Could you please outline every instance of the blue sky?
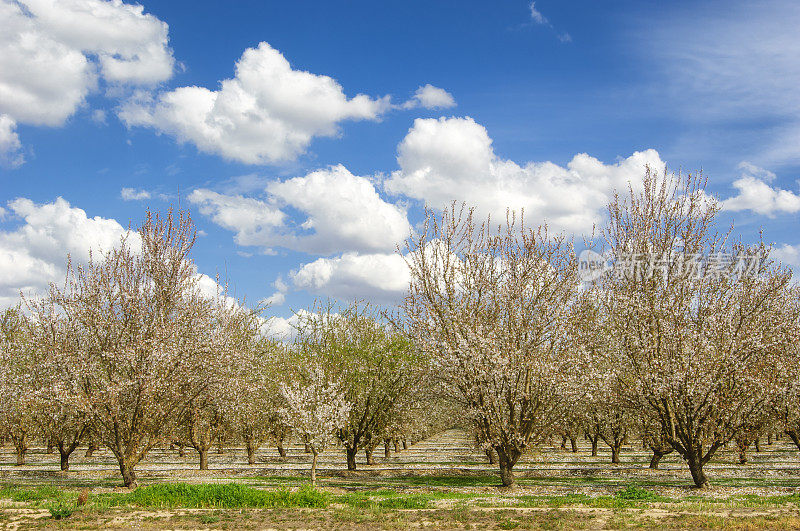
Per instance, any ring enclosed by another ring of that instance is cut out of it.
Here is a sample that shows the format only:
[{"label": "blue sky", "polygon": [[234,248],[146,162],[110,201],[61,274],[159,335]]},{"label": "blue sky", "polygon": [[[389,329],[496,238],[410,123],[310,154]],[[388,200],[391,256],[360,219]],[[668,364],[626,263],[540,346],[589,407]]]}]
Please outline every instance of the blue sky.
[{"label": "blue sky", "polygon": [[87,247],[103,248],[129,225],[139,224],[145,207],[161,210],[178,200],[191,210],[201,235],[193,253],[201,273],[227,275],[237,294],[255,302],[272,296],[271,314],[285,318],[317,297],[365,297],[387,304],[399,296],[404,272],[393,249],[419,221],[423,203],[438,207],[453,199],[471,202],[486,214],[524,206],[527,220],[543,221],[578,237],[602,217],[603,202],[614,188],[640,178],[645,164],[707,173],[710,191],[725,203],[722,219],[748,240],[762,228],[783,262],[800,265],[798,171],[800,167],[800,6],[795,2],[526,1],[356,2],[175,1],[135,4],[97,0],[0,0],[0,85],[0,304],[11,304],[20,289],[35,293],[62,274],[67,251],[80,259]]}]

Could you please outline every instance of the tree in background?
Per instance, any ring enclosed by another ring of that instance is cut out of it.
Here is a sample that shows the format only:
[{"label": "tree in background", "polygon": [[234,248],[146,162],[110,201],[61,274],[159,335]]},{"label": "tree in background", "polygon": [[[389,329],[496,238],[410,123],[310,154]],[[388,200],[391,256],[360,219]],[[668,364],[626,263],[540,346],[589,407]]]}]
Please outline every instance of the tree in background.
[{"label": "tree in background", "polygon": [[345,400],[351,405],[348,421],[337,430],[337,436],[345,448],[348,470],[356,470],[356,453],[362,449],[372,449],[381,442],[396,410],[409,396],[420,376],[418,352],[403,334],[382,318],[378,309],[355,302],[346,307],[335,309],[331,305],[316,308],[301,315],[296,341],[293,348],[307,359],[316,360],[327,374],[337,374]]},{"label": "tree in background", "polygon": [[74,359],[74,354],[79,350],[80,330],[76,321],[67,318],[58,312],[50,297],[32,301],[26,299],[27,306],[34,318],[26,320],[28,327],[29,349],[33,359],[31,374],[34,384],[33,398],[35,409],[35,418],[39,432],[49,444],[53,444],[58,448],[60,456],[60,467],[62,471],[69,470],[69,458],[84,438],[89,428],[89,419],[86,413],[75,400],[78,382],[68,376],[72,373],[67,365]]},{"label": "tree in background", "polygon": [[24,465],[29,441],[36,432],[36,410],[34,397],[35,385],[32,372],[35,362],[26,328],[26,319],[18,307],[6,309],[0,316],[0,386],[0,434],[10,437],[15,447],[16,462],[18,466]]}]

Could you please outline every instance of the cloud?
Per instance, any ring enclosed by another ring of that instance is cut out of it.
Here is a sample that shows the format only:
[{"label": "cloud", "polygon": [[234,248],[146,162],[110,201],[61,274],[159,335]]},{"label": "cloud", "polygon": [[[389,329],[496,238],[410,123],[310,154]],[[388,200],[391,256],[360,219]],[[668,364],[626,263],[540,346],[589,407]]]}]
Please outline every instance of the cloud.
[{"label": "cloud", "polygon": [[[88,95],[97,89],[101,80],[109,85],[150,85],[169,79],[172,75],[174,60],[168,44],[168,25],[146,12],[141,5],[124,3],[120,0],[0,0],[0,19],[2,26],[0,33],[0,162],[12,167],[21,165],[24,161],[14,126],[20,124],[55,127],[60,126],[84,104]],[[96,113],[91,116],[96,121],[98,117]]]},{"label": "cloud", "polygon": [[549,23],[546,17],[545,18],[539,10],[535,6],[535,2],[531,2],[529,6],[531,18],[535,23],[540,24],[547,24]]},{"label": "cloud", "polygon": [[0,18],[3,22],[3,30],[0,34],[0,114],[6,114],[18,123],[49,126],[62,125],[84,101],[89,92],[96,88],[100,79],[117,84],[151,84],[166,80],[172,75],[174,60],[168,45],[168,26],[151,14],[145,14],[141,5],[127,4],[117,0],[1,0],[0,5]]},{"label": "cloud", "polygon": [[[66,271],[67,254],[71,255],[74,263],[88,262],[90,251],[97,255],[118,245],[122,237],[129,232],[115,220],[99,217],[88,217],[84,210],[72,206],[61,197],[51,203],[37,204],[28,199],[20,198],[9,202],[7,206],[10,213],[24,222],[16,229],[5,231],[0,229],[0,307],[12,305],[18,300],[20,290],[29,295],[37,295],[45,292],[50,282],[63,281]],[[131,238],[138,241],[138,235],[132,233]]]},{"label": "cloud", "polygon": [[92,121],[99,125],[107,125],[107,114],[104,110],[100,109],[95,109],[91,114]]},{"label": "cloud", "polygon": [[[134,253],[140,251],[141,240],[138,232],[128,230],[115,220],[98,216],[89,217],[84,210],[72,206],[64,199],[59,197],[51,203],[38,204],[26,198],[19,198],[7,203],[9,213],[0,217],[0,221],[7,221],[9,217],[23,222],[13,230],[0,230],[0,309],[18,303],[20,292],[33,297],[44,295],[52,282],[64,282],[68,255],[74,265],[86,264],[91,256],[96,260],[103,258],[103,254],[119,246],[124,236]],[[224,294],[224,289],[210,276],[198,272],[194,267],[198,291],[211,300]],[[234,298],[224,295],[228,304],[239,304]],[[0,214],[7,211],[0,208]]]},{"label": "cloud", "polygon": [[[800,3],[790,0],[766,0],[762,2],[711,2],[678,7],[671,16],[664,16],[656,27],[641,34],[642,46],[638,46],[647,68],[660,70],[661,76],[657,85],[667,92],[658,95],[660,105],[664,105],[665,96],[672,99],[677,111],[671,106],[665,107],[706,126],[702,130],[703,137],[732,135],[737,146],[743,141],[738,132],[744,130],[746,146],[753,151],[748,156],[761,165],[800,162],[800,151],[797,147],[800,136],[800,77],[800,42],[797,38],[797,29],[800,25]],[[709,136],[709,128],[715,131]]]},{"label": "cloud", "polygon": [[384,202],[369,179],[351,174],[344,166],[338,165],[312,172],[305,176],[270,183],[266,186],[264,199],[239,195],[227,195],[205,189],[194,190],[189,196],[189,201],[198,206],[202,214],[210,216],[215,223],[236,233],[235,240],[239,245],[263,247],[268,250],[278,247],[315,254],[333,254],[344,250],[361,251],[390,251],[412,231],[405,210],[401,206]]},{"label": "cloud", "polygon": [[738,166],[742,171],[741,177],[733,182],[733,186],[739,191],[738,195],[722,201],[723,210],[734,211],[741,211],[748,210],[772,218],[781,213],[795,213],[800,211],[800,195],[790,191],[771,186],[769,183],[775,180],[775,173],[747,162],[743,162]]},{"label": "cloud", "polygon": [[24,157],[22,153],[22,146],[16,131],[16,124],[13,119],[6,115],[0,115],[0,166],[12,168],[18,167],[24,163]]},{"label": "cloud", "polygon": [[199,207],[201,214],[211,217],[213,222],[224,228],[236,232],[235,239],[237,244],[247,246],[261,245],[266,247],[275,244],[276,232],[284,224],[285,214],[278,209],[258,199],[236,195],[226,195],[206,189],[196,189],[189,195],[188,200]]},{"label": "cloud", "polygon": [[410,109],[421,107],[427,109],[441,109],[455,107],[456,103],[452,95],[445,90],[428,84],[418,88],[414,96],[403,104],[401,108]]},{"label": "cloud", "polygon": [[383,183],[387,191],[424,202],[434,208],[441,208],[453,201],[462,201],[476,207],[480,216],[490,215],[497,220],[504,219],[507,208],[524,211],[529,225],[547,221],[552,229],[587,234],[601,220],[607,204],[615,190],[625,190],[629,183],[640,184],[647,164],[657,171],[663,171],[665,164],[654,149],[637,152],[615,164],[606,164],[586,154],[577,154],[565,167],[549,162],[530,162],[521,164],[498,157],[494,152],[492,141],[485,128],[470,118],[417,119],[398,147],[398,169]]},{"label": "cloud", "polygon": [[284,304],[286,298],[285,293],[276,290],[273,294],[261,301],[263,304],[272,307],[280,306]]},{"label": "cloud", "polygon": [[189,86],[160,94],[154,99],[144,94],[122,106],[118,116],[129,126],[145,126],[175,137],[182,142],[191,142],[201,151],[218,154],[228,159],[251,164],[272,164],[295,159],[304,152],[314,137],[330,137],[338,135],[340,123],[346,120],[376,120],[390,108],[389,97],[376,99],[360,94],[348,99],[340,85],[330,77],[294,69],[281,53],[262,41],[256,48],[247,48],[237,62],[234,78],[223,80],[219,90],[213,91],[203,87]]},{"label": "cloud", "polygon": [[780,263],[784,266],[788,266],[794,268],[800,268],[800,245],[795,246],[788,244],[784,244],[773,247],[770,253],[770,258]]},{"label": "cloud", "polygon": [[260,304],[267,305],[271,307],[274,307],[283,305],[286,299],[286,294],[289,288],[280,275],[272,285],[277,289],[274,293],[260,302]]},{"label": "cloud", "polygon": [[368,254],[346,253],[336,258],[321,258],[306,264],[289,275],[295,287],[339,299],[366,298],[383,302],[397,302],[408,288],[410,273],[403,257],[397,253],[389,254]]},{"label": "cloud", "polygon": [[530,16],[534,24],[545,26],[552,30],[555,33],[558,40],[564,43],[573,41],[570,34],[566,32],[559,32],[553,25],[535,6],[535,2],[531,2],[529,6]]},{"label": "cloud", "polygon": [[121,198],[126,201],[135,201],[149,199],[151,198],[151,194],[145,190],[139,190],[132,188],[126,187],[122,187],[120,194]]}]

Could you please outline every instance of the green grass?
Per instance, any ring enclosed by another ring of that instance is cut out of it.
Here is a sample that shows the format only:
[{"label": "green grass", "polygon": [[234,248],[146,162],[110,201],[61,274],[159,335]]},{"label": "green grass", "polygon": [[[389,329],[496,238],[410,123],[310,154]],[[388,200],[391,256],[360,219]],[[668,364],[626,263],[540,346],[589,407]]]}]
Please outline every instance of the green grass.
[{"label": "green grass", "polygon": [[300,507],[325,508],[330,504],[330,494],[305,485],[294,491],[287,489],[261,490],[237,483],[217,484],[170,484],[166,483],[137,488],[133,492],[98,495],[94,501],[99,506],[109,507],[130,506],[168,508],[296,508]]},{"label": "green grass", "polygon": [[47,500],[63,499],[68,495],[66,491],[54,486],[23,487],[11,486],[0,487],[0,499],[6,498],[16,502],[31,502],[35,503]]},{"label": "green grass", "polygon": [[75,512],[76,508],[75,504],[67,502],[61,501],[55,501],[47,504],[46,507],[49,511],[52,518],[58,520],[62,519],[67,518]]}]

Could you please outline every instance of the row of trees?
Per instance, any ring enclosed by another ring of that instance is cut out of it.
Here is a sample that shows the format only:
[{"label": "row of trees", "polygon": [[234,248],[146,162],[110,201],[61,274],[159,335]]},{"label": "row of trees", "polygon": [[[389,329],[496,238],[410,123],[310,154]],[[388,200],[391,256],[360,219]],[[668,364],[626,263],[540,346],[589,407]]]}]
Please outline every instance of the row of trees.
[{"label": "row of trees", "polygon": [[[617,264],[635,265],[598,277],[591,285],[579,282],[578,262],[572,246],[543,227],[529,229],[511,213],[504,225],[475,224],[472,211],[453,207],[439,216],[429,213],[426,225],[407,247],[413,280],[404,307],[408,331],[433,362],[440,387],[469,411],[479,442],[497,452],[503,485],[513,485],[513,466],[526,450],[554,433],[585,429],[595,444],[600,438],[610,445],[614,462],[633,425],[637,425],[656,454],[675,450],[686,462],[697,487],[709,484],[703,468],[721,447],[731,442],[747,444],[776,419],[788,434],[797,434],[799,397],[798,391],[798,291],[788,270],[772,263],[764,243],[747,246],[715,230],[719,205],[706,195],[702,176],[656,175],[648,170],[640,188],[630,188],[627,197],[615,196],[608,209],[608,222],[601,232],[602,252]],[[715,261],[698,262],[699,257],[717,257]]]},{"label": "row of trees", "polygon": [[[298,329],[293,342],[267,340],[259,313],[231,301],[222,290],[214,300],[201,295],[189,253],[195,237],[189,217],[148,216],[139,232],[141,248],[126,241],[96,261],[71,269],[64,287],[53,286],[47,298],[25,302],[24,312],[7,311],[2,327],[3,374],[0,383],[0,422],[23,454],[26,437],[35,430],[60,449],[65,467],[71,451],[87,437],[112,450],[127,486],[135,483],[134,467],[156,445],[176,441],[196,449],[204,469],[212,442],[224,431],[242,438],[250,456],[269,438],[280,443],[292,430],[313,453],[312,481],[318,452],[335,443],[344,450],[350,470],[360,449],[371,463],[374,448],[395,438],[412,438],[443,426],[440,413],[456,406],[492,460],[496,455],[503,486],[514,485],[513,467],[525,452],[556,434],[585,433],[595,447],[604,440],[617,463],[621,446],[635,431],[654,452],[654,462],[673,450],[685,460],[696,486],[708,485],[703,466],[727,443],[747,447],[759,434],[777,428],[800,442],[800,366],[798,356],[800,297],[789,270],[772,263],[764,243],[747,246],[716,230],[719,205],[706,195],[703,177],[648,172],[640,186],[612,199],[598,248],[615,263],[634,265],[583,283],[572,241],[549,234],[546,226],[527,228],[522,217],[509,213],[504,223],[478,222],[472,210],[454,205],[439,215],[429,210],[422,228],[408,241],[405,255],[411,274],[410,288],[399,310],[388,315],[366,305],[318,306],[298,315]],[[748,257],[747,268],[737,259],[697,262],[705,256]]]},{"label": "row of trees", "polygon": [[15,443],[18,464],[23,464],[30,437],[39,436],[60,451],[62,470],[69,469],[69,457],[81,442],[110,449],[118,462],[125,486],[136,485],[136,466],[156,446],[174,443],[197,451],[201,469],[207,469],[209,451],[215,441],[232,433],[245,444],[251,464],[259,446],[271,440],[284,456],[283,441],[293,430],[315,455],[333,439],[345,447],[348,469],[356,468],[355,453],[364,449],[370,462],[374,448],[390,439],[415,437],[427,427],[417,424],[422,372],[418,357],[405,336],[387,327],[375,309],[355,304],[336,312],[328,306],[303,315],[294,342],[284,343],[267,338],[259,313],[229,299],[223,289],[212,299],[200,292],[195,268],[188,256],[195,237],[190,218],[182,212],[174,219],[171,212],[164,217],[147,215],[135,244],[125,239],[117,248],[81,267],[71,267],[64,286],[52,286],[47,297],[25,301],[22,309],[8,309],[3,315],[0,342],[0,432]]}]

